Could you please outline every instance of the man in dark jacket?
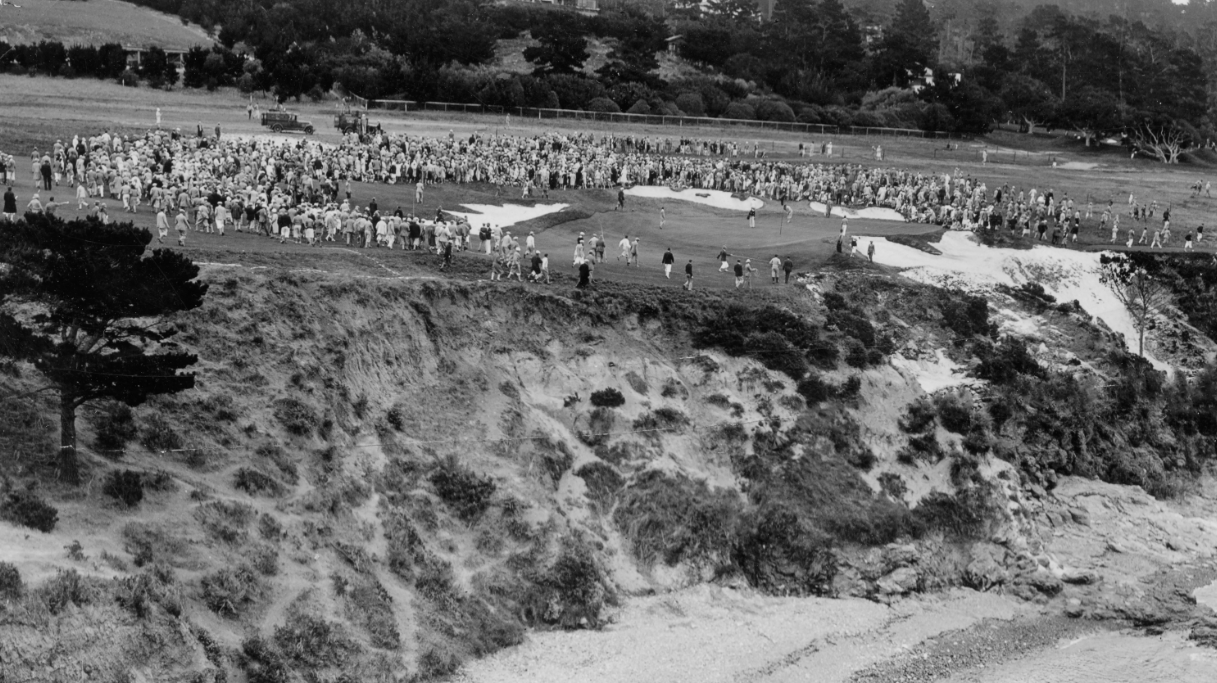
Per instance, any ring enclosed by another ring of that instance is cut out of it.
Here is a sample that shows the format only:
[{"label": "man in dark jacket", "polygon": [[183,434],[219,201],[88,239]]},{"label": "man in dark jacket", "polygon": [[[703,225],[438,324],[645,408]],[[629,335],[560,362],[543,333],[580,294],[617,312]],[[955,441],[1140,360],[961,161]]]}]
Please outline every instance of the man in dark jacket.
[{"label": "man in dark jacket", "polygon": [[669,279],[674,262],[674,256],[671,251],[670,246],[662,256],[661,262],[664,267],[665,277]]},{"label": "man in dark jacket", "polygon": [[792,259],[788,256],[783,263],[783,269],[785,276],[785,283],[788,284],[790,275],[793,270],[794,266]]}]

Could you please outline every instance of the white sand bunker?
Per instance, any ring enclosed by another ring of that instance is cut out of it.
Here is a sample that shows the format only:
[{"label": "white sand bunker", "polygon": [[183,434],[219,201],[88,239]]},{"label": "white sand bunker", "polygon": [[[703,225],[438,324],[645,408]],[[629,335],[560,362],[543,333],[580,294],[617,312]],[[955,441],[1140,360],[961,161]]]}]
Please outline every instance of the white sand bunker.
[{"label": "white sand bunker", "polygon": [[760,209],[765,203],[761,200],[752,196],[742,200],[725,191],[691,188],[679,191],[675,191],[665,186],[635,186],[625,190],[626,195],[651,198],[673,199],[692,202],[719,208],[746,212],[750,209]]},{"label": "white sand bunker", "polygon": [[1075,161],[1071,162],[1059,163],[1055,168],[1069,170],[1092,170],[1100,166],[1096,163],[1090,162],[1078,162]]},{"label": "white sand bunker", "polygon": [[509,226],[549,214],[558,212],[570,206],[566,204],[537,205],[529,206],[512,204],[499,206],[475,204],[461,204],[472,212],[465,212],[447,211],[447,213],[467,219],[471,225],[480,226],[485,223],[502,227]]},{"label": "white sand bunker", "polygon": [[937,349],[937,359],[931,360],[927,359],[917,360],[908,359],[898,354],[892,356],[889,363],[904,375],[913,377],[926,393],[933,393],[940,390],[959,386],[979,384],[978,380],[963,375],[964,369],[943,354],[943,350]]},{"label": "white sand bunker", "polygon": [[[1136,352],[1138,336],[1129,313],[1099,277],[1099,253],[1040,246],[1027,250],[992,248],[978,244],[969,232],[947,232],[936,246],[943,254],[934,255],[880,238],[859,237],[861,241],[876,240],[875,262],[906,269],[904,275],[920,282],[982,294],[987,293],[1000,284],[1017,287],[1027,282],[1037,282],[1060,302],[1078,301],[1086,312],[1104,321],[1107,326],[1124,337],[1129,350]],[[1169,372],[1170,366],[1147,356],[1156,368]]]},{"label": "white sand bunker", "polygon": [[[904,216],[894,209],[878,207],[872,207],[856,210],[838,206],[833,206],[829,215],[846,218],[906,222]],[[816,215],[823,216],[826,205],[818,202],[810,202],[811,211]]]}]

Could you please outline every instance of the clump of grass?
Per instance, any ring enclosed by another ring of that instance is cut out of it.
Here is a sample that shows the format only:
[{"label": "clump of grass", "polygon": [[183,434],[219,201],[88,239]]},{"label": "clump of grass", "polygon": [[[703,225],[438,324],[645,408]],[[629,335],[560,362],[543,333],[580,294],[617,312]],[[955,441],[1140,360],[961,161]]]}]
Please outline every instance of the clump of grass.
[{"label": "clump of grass", "polygon": [[401,643],[391,597],[374,577],[356,577],[351,580],[337,573],[334,582],[336,592],[344,599],[347,617],[366,632],[373,647],[382,649],[395,650],[399,648]]},{"label": "clump of grass", "polygon": [[610,439],[615,420],[615,413],[611,408],[603,407],[595,407],[590,414],[586,431],[579,431],[579,438],[587,445],[594,448],[606,443]]},{"label": "clump of grass", "polygon": [[263,590],[262,582],[258,574],[249,564],[242,563],[234,567],[225,567],[203,577],[201,583],[203,601],[212,611],[222,616],[232,618],[242,613],[258,600]]},{"label": "clump of grass", "polygon": [[143,478],[140,473],[131,470],[111,471],[106,479],[102,489],[103,494],[121,502],[125,507],[132,508],[138,506],[144,497],[143,486]]},{"label": "clump of grass", "polygon": [[203,527],[213,536],[229,544],[234,544],[244,540],[246,536],[246,529],[255,516],[255,512],[252,507],[244,503],[219,500],[200,504],[195,511],[195,516]]},{"label": "clump of grass", "polygon": [[35,595],[52,615],[56,615],[60,613],[70,605],[83,606],[94,602],[98,596],[98,592],[95,586],[73,569],[64,570],[60,569],[53,578],[49,580],[35,591]]},{"label": "clump of grass", "polygon": [[249,683],[289,683],[291,679],[291,673],[287,660],[274,646],[271,642],[258,636],[252,636],[243,641],[238,657],[238,662],[245,673]]},{"label": "clump of grass", "polygon": [[172,616],[180,616],[182,609],[181,589],[171,569],[164,565],[154,565],[151,569],[134,576],[124,577],[116,581],[113,590],[115,598],[119,605],[141,619],[146,619],[152,614],[153,606],[159,606]]},{"label": "clump of grass", "polygon": [[276,628],[274,634],[274,641],[282,655],[298,666],[308,669],[340,667],[348,663],[360,650],[359,645],[347,635],[341,625],[309,614],[293,611],[286,623]]},{"label": "clump of grass", "polygon": [[878,480],[880,486],[884,493],[893,501],[903,503],[904,498],[907,494],[907,486],[903,478],[898,474],[890,472],[885,472],[879,475]]},{"label": "clump of grass", "polygon": [[288,397],[276,400],[273,405],[275,417],[283,426],[288,433],[298,436],[310,436],[318,424],[318,419],[314,410],[298,399]]},{"label": "clump of grass", "polygon": [[294,460],[292,460],[282,448],[276,444],[262,444],[255,450],[255,454],[268,460],[274,464],[290,485],[296,485],[299,480],[298,468]]},{"label": "clump of grass", "polygon": [[184,552],[186,547],[183,541],[176,536],[168,533],[160,527],[141,522],[131,522],[124,526],[122,530],[124,549],[130,554],[136,567],[140,567],[151,564],[170,563]]},{"label": "clump of grass", "polygon": [[240,467],[234,474],[234,487],[239,490],[243,490],[253,496],[264,495],[275,497],[283,495],[286,489],[281,482],[267,474],[254,468],[246,467]]},{"label": "clump of grass", "polygon": [[653,438],[664,432],[678,432],[690,422],[688,417],[679,410],[668,407],[660,407],[641,415],[633,421],[633,429],[642,432],[648,432]]},{"label": "clump of grass", "polygon": [[649,387],[646,381],[635,371],[630,371],[625,374],[625,378],[627,382],[636,393],[646,396],[649,392]]}]

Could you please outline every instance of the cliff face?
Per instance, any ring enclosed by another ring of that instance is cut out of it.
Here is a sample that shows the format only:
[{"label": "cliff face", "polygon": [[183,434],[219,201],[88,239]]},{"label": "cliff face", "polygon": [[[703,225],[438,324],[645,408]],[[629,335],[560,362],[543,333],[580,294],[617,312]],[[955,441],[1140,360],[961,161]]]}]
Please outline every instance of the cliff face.
[{"label": "cliff face", "polygon": [[[54,436],[49,402],[15,405],[4,427],[14,485],[41,480],[40,495],[60,510],[51,534],[0,522],[0,546],[27,588],[0,612],[0,673],[22,680],[225,680],[242,672],[254,681],[290,680],[293,671],[323,680],[387,680],[443,676],[468,660],[520,642],[526,628],[598,628],[635,595],[715,581],[777,595],[859,596],[879,601],[955,586],[1007,589],[1031,601],[1061,600],[1062,586],[1096,586],[1107,578],[1086,574],[1101,553],[1078,553],[1050,528],[1092,539],[1107,522],[1101,499],[1174,514],[1143,494],[1067,476],[1118,479],[1108,453],[1133,439],[1131,430],[1086,431],[1084,423],[1108,407],[1082,405],[1089,382],[1145,383],[1143,369],[1084,314],[1011,294],[997,304],[1043,320],[1033,344],[996,343],[986,301],[867,270],[829,273],[790,296],[763,301],[731,293],[676,297],[643,288],[613,288],[582,294],[439,281],[368,278],[208,265],[209,300],[182,322],[179,343],[200,355],[198,388],[135,409],[135,433],[120,439],[123,411],[102,406],[80,424],[92,482],[78,491],[58,487],[39,464]],[[1159,387],[1132,426],[1158,425],[1159,433],[1136,441],[1145,482],[1170,482],[1200,466],[1201,439],[1163,418],[1181,395]],[[111,472],[134,471],[143,498],[131,507],[108,495]],[[1212,540],[1184,530],[1162,534],[1195,558]],[[36,386],[33,370],[18,369],[3,382],[16,391]],[[1077,413],[1048,420],[1039,408],[1064,402]],[[1118,609],[1092,595],[1085,610]]]}]

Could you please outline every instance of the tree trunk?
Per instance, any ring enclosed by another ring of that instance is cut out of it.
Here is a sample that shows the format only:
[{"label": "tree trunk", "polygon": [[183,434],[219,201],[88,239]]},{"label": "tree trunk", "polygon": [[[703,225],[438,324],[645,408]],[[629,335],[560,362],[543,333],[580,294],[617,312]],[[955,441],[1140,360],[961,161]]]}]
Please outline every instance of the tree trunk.
[{"label": "tree trunk", "polygon": [[60,414],[61,442],[59,457],[60,475],[67,484],[75,486],[80,484],[80,475],[76,447],[75,412],[76,408],[73,397],[64,394],[61,398]]},{"label": "tree trunk", "polygon": [[1144,357],[1144,341],[1146,322],[1144,319],[1141,324],[1138,328],[1139,338],[1139,348],[1138,352],[1141,357]]}]

